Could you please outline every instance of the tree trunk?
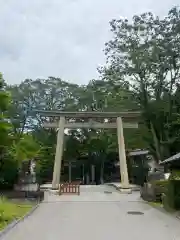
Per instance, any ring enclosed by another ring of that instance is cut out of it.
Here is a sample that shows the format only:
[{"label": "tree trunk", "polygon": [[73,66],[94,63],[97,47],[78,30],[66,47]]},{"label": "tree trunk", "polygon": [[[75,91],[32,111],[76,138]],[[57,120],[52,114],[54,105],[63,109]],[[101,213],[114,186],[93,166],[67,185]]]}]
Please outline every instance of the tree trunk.
[{"label": "tree trunk", "polygon": [[90,180],[89,175],[89,173],[87,173],[86,176],[86,185],[89,185]]},{"label": "tree trunk", "polygon": [[161,160],[161,155],[159,143],[155,130],[152,122],[150,122],[151,130],[153,137],[156,151],[157,159],[158,157],[158,162],[162,161]]},{"label": "tree trunk", "polygon": [[104,160],[102,160],[100,172],[100,180],[101,184],[104,184]]},{"label": "tree trunk", "polygon": [[91,165],[91,183],[94,184],[95,180],[95,166],[93,165]]},{"label": "tree trunk", "polygon": [[82,164],[82,176],[83,184],[85,184],[85,174],[84,171],[85,173],[84,168],[84,164]]}]

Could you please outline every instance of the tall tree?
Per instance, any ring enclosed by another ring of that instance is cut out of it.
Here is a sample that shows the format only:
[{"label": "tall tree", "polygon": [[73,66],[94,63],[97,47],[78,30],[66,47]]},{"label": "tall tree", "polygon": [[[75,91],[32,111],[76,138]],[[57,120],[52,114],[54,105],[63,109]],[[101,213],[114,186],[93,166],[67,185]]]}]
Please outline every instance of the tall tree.
[{"label": "tall tree", "polygon": [[1,73],[0,75],[0,137],[0,156],[1,158],[3,154],[6,149],[6,148],[9,144],[10,137],[9,134],[10,127],[11,127],[8,121],[6,114],[6,112],[8,109],[10,101],[10,96],[8,92],[6,91],[5,90],[5,84]]},{"label": "tall tree", "polygon": [[[136,100],[141,111],[145,126],[148,129],[144,132],[149,135],[148,139],[150,140],[149,144],[157,160],[162,160],[165,156],[169,155],[170,145],[177,139],[170,135],[169,125],[171,125],[173,113],[173,95],[176,85],[179,81],[180,57],[180,44],[179,40],[180,36],[179,26],[180,20],[180,13],[178,8],[172,8],[164,19],[161,19],[151,13],[145,13],[139,16],[134,16],[131,23],[127,19],[111,20],[111,30],[113,33],[113,39],[106,44],[106,51],[108,63],[101,71],[103,79],[108,80],[114,84],[126,86],[129,86],[134,95],[134,99]],[[169,147],[167,149],[167,143]]]},{"label": "tall tree", "polygon": [[11,148],[12,140],[11,127],[12,127],[8,119],[7,111],[10,105],[10,95],[5,89],[5,82],[3,78],[2,74],[0,74],[0,187],[1,189],[6,188],[13,187],[14,182],[16,181],[17,173],[17,164],[16,162],[11,155],[9,151],[10,146]]}]

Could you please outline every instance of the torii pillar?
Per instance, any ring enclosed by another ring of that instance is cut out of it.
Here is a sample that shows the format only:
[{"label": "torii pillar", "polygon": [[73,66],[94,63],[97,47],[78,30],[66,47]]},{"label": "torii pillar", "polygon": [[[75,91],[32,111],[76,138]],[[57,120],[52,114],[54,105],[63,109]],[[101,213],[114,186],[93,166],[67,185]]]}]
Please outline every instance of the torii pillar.
[{"label": "torii pillar", "polygon": [[125,148],[124,138],[123,127],[123,122],[121,117],[117,117],[117,131],[118,143],[119,161],[120,170],[121,182],[121,191],[130,192],[131,192],[130,186],[129,184],[129,180],[127,164]]},{"label": "torii pillar", "polygon": [[55,157],[54,167],[53,174],[52,189],[58,189],[59,187],[60,179],[61,175],[61,171],[62,159],[63,151],[64,133],[65,121],[65,117],[60,117],[58,129],[57,138],[56,152]]},{"label": "torii pillar", "polygon": [[[126,156],[124,139],[123,126],[123,122],[121,117],[117,117],[117,132],[118,142],[119,160],[120,166],[121,186],[121,190],[126,192],[130,190],[127,163]],[[52,189],[58,189],[60,181],[61,169],[62,161],[63,149],[64,133],[65,121],[65,117],[60,117],[58,128],[57,139],[56,151],[55,158],[53,174]]]}]

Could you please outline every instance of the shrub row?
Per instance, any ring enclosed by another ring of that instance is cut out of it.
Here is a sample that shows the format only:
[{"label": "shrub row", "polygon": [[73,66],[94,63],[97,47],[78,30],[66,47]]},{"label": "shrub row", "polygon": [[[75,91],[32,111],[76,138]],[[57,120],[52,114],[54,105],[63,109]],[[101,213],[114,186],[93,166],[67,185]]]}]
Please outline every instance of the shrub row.
[{"label": "shrub row", "polygon": [[165,209],[168,210],[172,209],[176,210],[180,210],[180,173],[176,171],[174,172],[172,172],[171,175],[168,180],[156,180],[145,183],[143,187],[141,189],[141,197],[145,200],[147,201],[162,202]]},{"label": "shrub row", "polygon": [[141,186],[141,196],[144,200],[148,201],[152,201],[157,202],[162,201],[162,195],[167,193],[168,180],[155,180],[144,184],[142,188]]}]

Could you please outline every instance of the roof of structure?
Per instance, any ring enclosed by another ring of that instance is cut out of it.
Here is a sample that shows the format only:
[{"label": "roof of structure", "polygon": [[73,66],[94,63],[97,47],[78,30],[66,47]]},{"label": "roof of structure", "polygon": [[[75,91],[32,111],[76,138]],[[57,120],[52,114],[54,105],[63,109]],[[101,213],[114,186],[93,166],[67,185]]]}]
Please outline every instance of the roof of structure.
[{"label": "roof of structure", "polygon": [[138,150],[140,149],[136,150],[130,151],[128,153],[128,156],[136,156],[145,155],[149,154],[149,151],[147,150]]},{"label": "roof of structure", "polygon": [[172,162],[173,161],[179,160],[180,158],[180,153],[178,153],[168,158],[160,163],[161,165]]}]

